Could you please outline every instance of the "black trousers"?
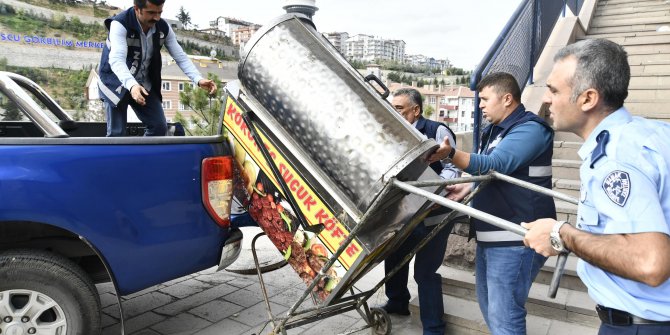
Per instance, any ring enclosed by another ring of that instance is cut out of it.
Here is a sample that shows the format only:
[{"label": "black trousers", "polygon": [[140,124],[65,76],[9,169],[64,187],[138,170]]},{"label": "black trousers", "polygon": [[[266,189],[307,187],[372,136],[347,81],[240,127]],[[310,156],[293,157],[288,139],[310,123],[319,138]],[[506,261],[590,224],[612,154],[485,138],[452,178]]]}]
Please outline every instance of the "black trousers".
[{"label": "black trousers", "polygon": [[616,326],[602,323],[600,327],[598,335],[666,335],[670,334],[670,325],[666,324],[661,324],[637,325],[637,324],[626,326]]}]

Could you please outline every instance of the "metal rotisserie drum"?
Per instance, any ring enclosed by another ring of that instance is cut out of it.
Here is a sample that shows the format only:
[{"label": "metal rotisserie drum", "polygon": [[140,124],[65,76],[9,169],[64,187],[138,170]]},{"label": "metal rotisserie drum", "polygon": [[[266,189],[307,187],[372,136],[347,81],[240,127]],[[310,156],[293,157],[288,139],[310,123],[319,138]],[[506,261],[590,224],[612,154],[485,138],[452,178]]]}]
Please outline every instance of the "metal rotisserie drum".
[{"label": "metal rotisserie drum", "polygon": [[[425,163],[426,156],[437,147],[435,141],[427,139],[404,120],[363,78],[314,27],[311,21],[298,14],[289,14],[278,18],[258,31],[246,45],[238,71],[241,88],[237,94],[228,89],[224,124],[234,138],[235,150],[243,149],[247,156],[236,157],[245,178],[247,195],[253,200],[272,194],[270,207],[280,205],[282,216],[250,211],[257,220],[269,221],[268,228],[274,232],[284,218],[284,236],[273,241],[303,278],[308,277],[298,268],[306,268],[311,255],[331,256],[357,224],[362,225],[351,244],[339,259],[340,272],[328,274],[335,279],[327,291],[320,299],[327,303],[383,258],[390,246],[404,238],[425,213],[428,205],[424,198],[399,191],[389,186],[390,179],[408,180],[435,179],[439,178]],[[296,227],[294,216],[287,213],[281,199],[286,197],[278,186],[281,178],[297,203],[309,226],[321,225],[323,230],[314,232],[327,251],[312,246],[316,239]],[[269,152],[280,176],[276,179],[240,116],[246,112],[253,114],[254,126]],[[297,260],[291,263],[291,257],[302,258],[303,250],[307,259],[301,266]],[[296,238],[287,242],[287,232]],[[256,168],[246,166],[251,160]]]}]

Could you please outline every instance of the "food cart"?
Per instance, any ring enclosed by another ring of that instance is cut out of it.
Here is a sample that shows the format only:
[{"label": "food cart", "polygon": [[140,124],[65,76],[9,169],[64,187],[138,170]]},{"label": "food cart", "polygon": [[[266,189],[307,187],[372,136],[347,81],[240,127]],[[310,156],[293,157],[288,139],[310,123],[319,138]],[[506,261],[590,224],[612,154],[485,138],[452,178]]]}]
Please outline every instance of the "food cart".
[{"label": "food cart", "polygon": [[[383,310],[368,308],[367,299],[386,282],[387,276],[372,291],[356,292],[353,288],[357,280],[382,261],[428,215],[435,204],[457,210],[520,234],[525,233],[523,228],[439,196],[445,185],[463,182],[481,182],[480,187],[490,180],[510,178],[493,172],[485,176],[443,180],[428,166],[426,159],[438,146],[434,140],[428,139],[401,118],[385,99],[389,93],[380,79],[370,75],[363,78],[315,28],[311,20],[300,14],[287,14],[262,27],[245,46],[238,70],[238,80],[227,85],[222,123],[234,148],[237,179],[234,195],[248,207],[250,214],[307,286],[303,296],[292,306],[284,317],[275,317],[271,312],[266,293],[265,298],[273,333],[283,333],[287,329],[350,310],[358,310],[376,334],[390,333],[390,319]],[[454,211],[406,258],[406,262],[455,215]],[[309,295],[317,307],[297,310]],[[567,197],[548,190],[538,190],[569,201]],[[375,82],[384,92],[380,93],[370,82]],[[258,270],[259,280],[264,288],[262,275]]]}]

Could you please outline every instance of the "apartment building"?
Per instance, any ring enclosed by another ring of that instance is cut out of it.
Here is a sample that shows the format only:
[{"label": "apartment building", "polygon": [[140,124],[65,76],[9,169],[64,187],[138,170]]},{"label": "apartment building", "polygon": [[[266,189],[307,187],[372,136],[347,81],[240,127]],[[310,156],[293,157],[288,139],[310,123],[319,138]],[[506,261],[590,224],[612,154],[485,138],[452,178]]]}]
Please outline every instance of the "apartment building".
[{"label": "apartment building", "polygon": [[232,31],[232,35],[231,38],[234,45],[240,46],[245,44],[251,37],[254,33],[260,29],[261,25],[249,25],[251,26],[246,26],[238,28]]},{"label": "apartment building", "polygon": [[333,32],[329,33],[323,33],[323,36],[327,38],[330,42],[338,51],[344,55],[346,47],[346,43],[349,38],[349,34],[345,32]]},{"label": "apartment building", "polygon": [[354,59],[364,61],[383,60],[387,60],[399,62],[403,62],[405,53],[405,49],[406,43],[401,40],[388,40],[370,35],[359,34],[351,37],[346,40],[346,47],[343,53],[348,59]]},{"label": "apartment building", "polygon": [[474,92],[470,90],[470,88],[463,86],[449,86],[444,88],[443,97],[440,102],[438,113],[438,118],[447,124],[455,131],[472,131],[474,124]]},{"label": "apartment building", "polygon": [[210,22],[210,28],[216,28],[219,30],[224,32],[228,37],[233,38],[233,31],[240,28],[252,26],[256,25],[256,24],[249,22],[233,18],[220,16],[216,19]]},{"label": "apartment building", "polygon": [[420,54],[406,54],[404,57],[404,63],[407,64],[422,67],[426,67],[431,69],[435,69],[441,71],[448,69],[451,65],[449,59],[436,59],[432,57],[428,57]]}]

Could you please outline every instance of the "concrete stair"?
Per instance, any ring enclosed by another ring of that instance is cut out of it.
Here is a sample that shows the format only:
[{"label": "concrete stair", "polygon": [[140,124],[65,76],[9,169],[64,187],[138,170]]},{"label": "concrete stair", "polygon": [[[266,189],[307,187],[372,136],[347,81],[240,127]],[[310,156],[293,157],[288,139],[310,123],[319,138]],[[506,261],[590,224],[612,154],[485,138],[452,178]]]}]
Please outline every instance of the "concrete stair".
[{"label": "concrete stair", "polygon": [[[585,36],[577,39],[606,38],[623,45],[629,55],[629,61],[631,68],[631,78],[628,97],[625,106],[632,114],[655,120],[670,121],[670,32],[658,32],[657,28],[670,25],[670,0],[600,0],[597,6],[594,17]],[[553,164],[553,186],[554,190],[579,198],[579,167],[582,159],[576,154],[584,141],[576,135],[558,132],[555,137]],[[558,217],[574,224],[577,206],[557,200]]]},{"label": "concrete stair", "polygon": [[[547,298],[548,279],[553,271],[554,259],[549,259],[538,278],[531,288],[528,301],[526,307],[528,312],[527,321],[528,335],[561,334],[597,334],[597,328],[600,323],[595,312],[595,304],[584,290],[584,287],[576,276],[575,269],[576,259],[570,258],[560,287],[555,299]],[[481,314],[476,298],[474,272],[443,266],[438,271],[443,278],[443,300],[445,309],[446,333],[451,334],[490,334]],[[414,299],[410,305],[413,321],[420,324],[418,299]]]},{"label": "concrete stair", "polygon": [[663,121],[670,122],[670,31],[659,31],[660,27],[667,26],[670,30],[670,3],[666,0],[602,0],[598,2],[595,14],[587,33],[582,39],[597,38],[606,38],[623,45],[629,55],[629,62],[631,66],[631,80],[629,88],[629,95],[625,105],[632,114]]},{"label": "concrete stair", "polygon": [[[631,80],[625,106],[632,114],[663,121],[670,122],[670,32],[659,31],[659,27],[670,26],[670,0],[599,0],[585,36],[576,39],[606,38],[623,45],[628,54],[631,68]],[[585,286],[576,273],[577,258],[571,255],[568,260],[556,299],[548,299],[547,292],[556,261],[553,257],[547,261],[532,287],[527,305],[528,314],[527,318],[528,334],[596,334],[600,323],[594,310],[595,304],[588,295]],[[443,278],[443,296],[448,334],[489,334],[476,301],[474,271],[442,266],[439,271]],[[554,153],[552,165],[553,177],[553,189],[579,199],[580,193],[579,169],[582,159],[576,154],[584,141],[572,133],[556,132],[554,140]],[[557,218],[575,224],[578,206],[556,199]],[[414,299],[410,305],[413,321],[420,324],[418,309],[418,299]]]},{"label": "concrete stair", "polygon": [[[552,169],[553,178],[552,183],[552,189],[577,199],[579,199],[579,189],[580,185],[579,180],[579,170],[581,163],[581,159],[576,152],[582,145],[581,139],[573,134],[557,132],[555,136]],[[555,200],[557,212],[557,219],[569,222],[574,225],[576,221],[577,205],[559,200]]]}]

